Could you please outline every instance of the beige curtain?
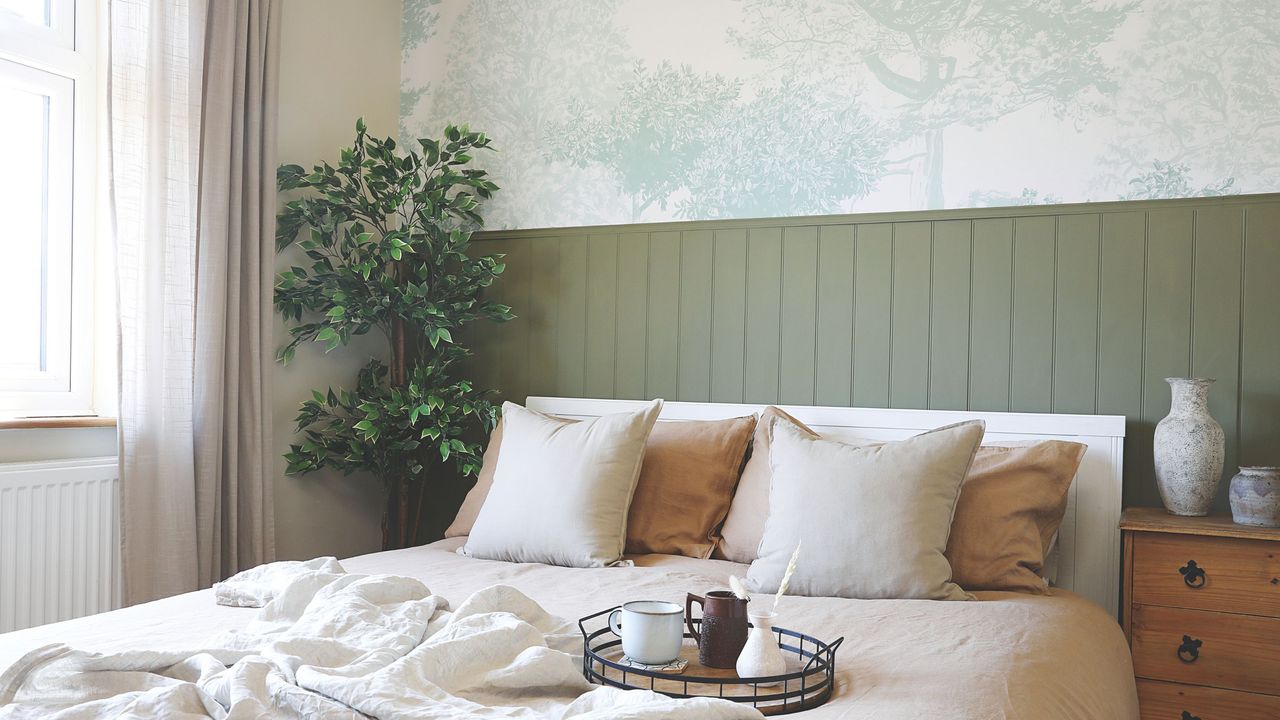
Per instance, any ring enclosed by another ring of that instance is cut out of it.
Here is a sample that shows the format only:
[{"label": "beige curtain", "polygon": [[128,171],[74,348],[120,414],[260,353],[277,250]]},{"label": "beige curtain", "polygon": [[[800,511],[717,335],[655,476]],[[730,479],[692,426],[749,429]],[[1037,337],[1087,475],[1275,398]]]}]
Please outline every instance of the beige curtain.
[{"label": "beige curtain", "polygon": [[124,599],[131,604],[195,589],[243,567],[271,559],[273,542],[269,449],[270,276],[272,242],[275,90],[279,3],[247,0],[110,0],[108,38],[109,187],[116,253],[119,330],[121,503]]}]

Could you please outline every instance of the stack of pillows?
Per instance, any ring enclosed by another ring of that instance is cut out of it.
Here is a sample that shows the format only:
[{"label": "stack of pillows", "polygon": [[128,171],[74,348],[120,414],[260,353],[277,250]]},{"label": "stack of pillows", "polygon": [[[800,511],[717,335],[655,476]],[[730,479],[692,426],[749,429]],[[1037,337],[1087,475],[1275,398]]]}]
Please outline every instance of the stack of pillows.
[{"label": "stack of pillows", "polygon": [[796,544],[804,545],[789,591],[796,595],[854,598],[970,599],[973,589],[1045,593],[1044,563],[1067,506],[1067,492],[1086,449],[1082,444],[1055,440],[1003,446],[982,446],[984,423],[968,420],[896,442],[840,441],[822,436],[774,406],[755,416],[709,421],[657,421],[663,402],[657,399],[643,409],[582,420],[554,417],[507,402],[484,456],[483,469],[445,537],[467,536],[461,552],[476,558],[600,568],[621,562],[624,554],[662,553],[749,563],[748,580],[758,592],[775,592]]}]

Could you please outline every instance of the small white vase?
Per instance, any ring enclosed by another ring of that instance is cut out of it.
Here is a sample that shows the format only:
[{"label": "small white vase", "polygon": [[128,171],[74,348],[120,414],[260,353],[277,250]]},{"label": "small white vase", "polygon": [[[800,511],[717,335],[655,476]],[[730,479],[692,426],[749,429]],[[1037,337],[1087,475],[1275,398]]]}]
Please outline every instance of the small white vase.
[{"label": "small white vase", "polygon": [[1165,507],[1172,515],[1203,516],[1209,512],[1222,476],[1225,446],[1223,429],[1208,411],[1208,391],[1214,380],[1201,378],[1165,378],[1172,390],[1171,410],[1156,426],[1154,437],[1154,467],[1158,488]]},{"label": "small white vase", "polygon": [[[766,677],[780,675],[786,672],[787,665],[772,625],[777,613],[771,612],[749,612],[748,616],[752,625],[745,645],[735,665],[735,670],[740,678]],[[772,685],[777,683],[770,683],[765,685]]]}]

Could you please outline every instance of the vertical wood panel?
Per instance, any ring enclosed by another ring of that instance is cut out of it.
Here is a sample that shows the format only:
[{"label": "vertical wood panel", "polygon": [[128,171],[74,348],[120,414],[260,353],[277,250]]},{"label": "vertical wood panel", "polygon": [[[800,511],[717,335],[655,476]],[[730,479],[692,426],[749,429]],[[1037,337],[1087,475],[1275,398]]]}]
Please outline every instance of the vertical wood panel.
[{"label": "vertical wood panel", "polygon": [[579,235],[560,238],[559,266],[560,290],[557,325],[558,330],[557,351],[557,393],[563,396],[577,397],[584,394],[586,348],[587,294],[587,238]]},{"label": "vertical wood panel", "polygon": [[1240,462],[1253,465],[1280,465],[1280,449],[1277,445],[1277,424],[1280,420],[1280,280],[1280,202],[1248,207],[1246,217],[1244,304],[1241,375],[1244,391],[1241,398],[1240,419]]},{"label": "vertical wood panel", "polygon": [[1143,405],[1142,419],[1137,440],[1144,460],[1141,464],[1142,479],[1136,489],[1145,503],[1158,502],[1151,459],[1151,445],[1155,424],[1167,414],[1170,407],[1170,389],[1163,378],[1188,376],[1190,371],[1193,258],[1193,220],[1191,211],[1182,209],[1160,209],[1149,212],[1145,301]]},{"label": "vertical wood panel", "polygon": [[751,229],[748,234],[747,291],[747,324],[745,342],[744,375],[744,401],[756,403],[777,403],[779,395],[779,358],[781,294],[781,231],[775,228]]},{"label": "vertical wood panel", "polygon": [[1097,361],[1099,267],[1100,253],[1100,219],[1098,215],[1083,214],[1063,216],[1059,222],[1055,259],[1055,311],[1053,375],[1053,412],[1094,414]]},{"label": "vertical wood panel", "polygon": [[[1124,465],[1132,473],[1150,459],[1139,454],[1138,436],[1141,432],[1142,397],[1146,222],[1146,212],[1105,213],[1102,218],[1102,250],[1100,288],[1101,304],[1098,353],[1099,363],[1095,394],[1098,413],[1121,414],[1128,416]],[[1137,500],[1126,495],[1125,504],[1132,504]]]},{"label": "vertical wood panel", "polygon": [[[487,361],[468,365],[472,380],[482,388],[503,388],[503,368],[509,362],[503,348],[503,336],[509,328],[491,325],[484,321],[476,321],[463,326],[453,334],[455,341],[472,350],[476,357],[488,359]],[[507,296],[510,291],[509,284],[498,281],[484,290],[483,295],[486,300],[498,303],[512,304]],[[512,240],[498,240],[483,248],[486,254],[506,254],[513,244]]]},{"label": "vertical wood panel", "polygon": [[495,328],[488,326],[499,338],[500,349],[499,358],[501,369],[499,384],[493,387],[501,392],[499,397],[523,404],[528,394],[529,352],[529,322],[525,315],[528,311],[530,278],[532,265],[528,239],[514,239],[501,251],[506,253],[504,274],[494,283],[502,292],[502,302],[512,307],[512,311],[516,318]]},{"label": "vertical wood panel", "polygon": [[779,397],[783,404],[814,404],[814,390],[817,301],[818,235],[815,227],[785,228],[783,238],[782,314],[781,332]]},{"label": "vertical wood panel", "polygon": [[969,359],[969,408],[973,410],[1008,411],[1010,381],[1013,236],[1013,222],[1009,219],[984,219],[975,221],[973,231],[972,302],[970,315],[971,329]]},{"label": "vertical wood panel", "polygon": [[[1206,208],[1195,211],[1191,368],[1191,376],[1217,379],[1210,392],[1209,401],[1210,412],[1223,427],[1227,437],[1224,471],[1225,478],[1232,477],[1238,464],[1238,425],[1240,385],[1240,307],[1244,229],[1244,211],[1239,208]],[[1229,511],[1226,494],[1219,492],[1216,509]]]},{"label": "vertical wood panel", "polygon": [[650,235],[648,332],[645,397],[676,399],[678,394],[678,319],[680,315],[680,232],[661,232]]},{"label": "vertical wood panel", "polygon": [[717,402],[743,402],[744,353],[746,326],[746,309],[747,235],[745,230],[715,230],[714,243],[714,266],[712,282],[712,293],[711,400]]},{"label": "vertical wood panel", "polygon": [[710,352],[712,317],[713,237],[710,230],[683,232],[681,243],[679,318],[679,339],[678,400],[706,402],[710,400]]},{"label": "vertical wood panel", "polygon": [[1016,218],[1014,226],[1012,355],[1011,359],[1010,410],[1026,412],[1050,412],[1052,403],[1054,300],[1054,277],[1056,218],[1052,217]]},{"label": "vertical wood panel", "polygon": [[931,250],[931,223],[894,223],[893,254],[890,376],[890,407],[905,408],[925,408],[928,402],[929,360],[929,334]]},{"label": "vertical wood panel", "polygon": [[853,402],[856,407],[889,407],[890,351],[892,298],[893,248],[892,226],[884,223],[858,226],[856,240],[854,345],[853,354]]},{"label": "vertical wood panel", "polygon": [[532,266],[528,315],[529,319],[530,346],[529,369],[530,394],[547,395],[556,393],[557,367],[557,316],[559,305],[559,240],[553,237],[531,239],[530,244]]},{"label": "vertical wood panel", "polygon": [[962,221],[933,222],[932,267],[932,286],[929,355],[928,408],[962,410],[967,408],[969,387],[969,358],[972,238],[972,222]]},{"label": "vertical wood panel", "polygon": [[616,397],[623,399],[645,399],[648,313],[649,239],[648,233],[630,233],[619,235],[616,308],[617,318],[615,389]]},{"label": "vertical wood panel", "polygon": [[615,394],[617,296],[618,292],[618,237],[612,234],[588,236],[588,258],[585,375],[584,389],[586,397],[611,397]]},{"label": "vertical wood panel", "polygon": [[851,404],[854,292],[854,226],[827,226],[819,230],[817,301],[817,332],[815,361],[814,404],[840,406]]}]

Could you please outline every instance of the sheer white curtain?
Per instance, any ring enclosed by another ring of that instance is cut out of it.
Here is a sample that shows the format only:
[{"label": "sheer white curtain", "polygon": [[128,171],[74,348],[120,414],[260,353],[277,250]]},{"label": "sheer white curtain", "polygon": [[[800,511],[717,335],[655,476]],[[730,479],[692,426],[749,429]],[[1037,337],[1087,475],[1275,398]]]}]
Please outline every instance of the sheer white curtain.
[{"label": "sheer white curtain", "polygon": [[110,0],[108,99],[110,130],[109,183],[116,254],[119,330],[121,502],[125,602],[131,604],[198,588],[244,566],[268,560],[273,553],[266,411],[265,365],[271,361],[269,313],[271,224],[274,213],[273,174],[261,176],[274,162],[274,55],[278,30],[273,3],[247,0]]}]

